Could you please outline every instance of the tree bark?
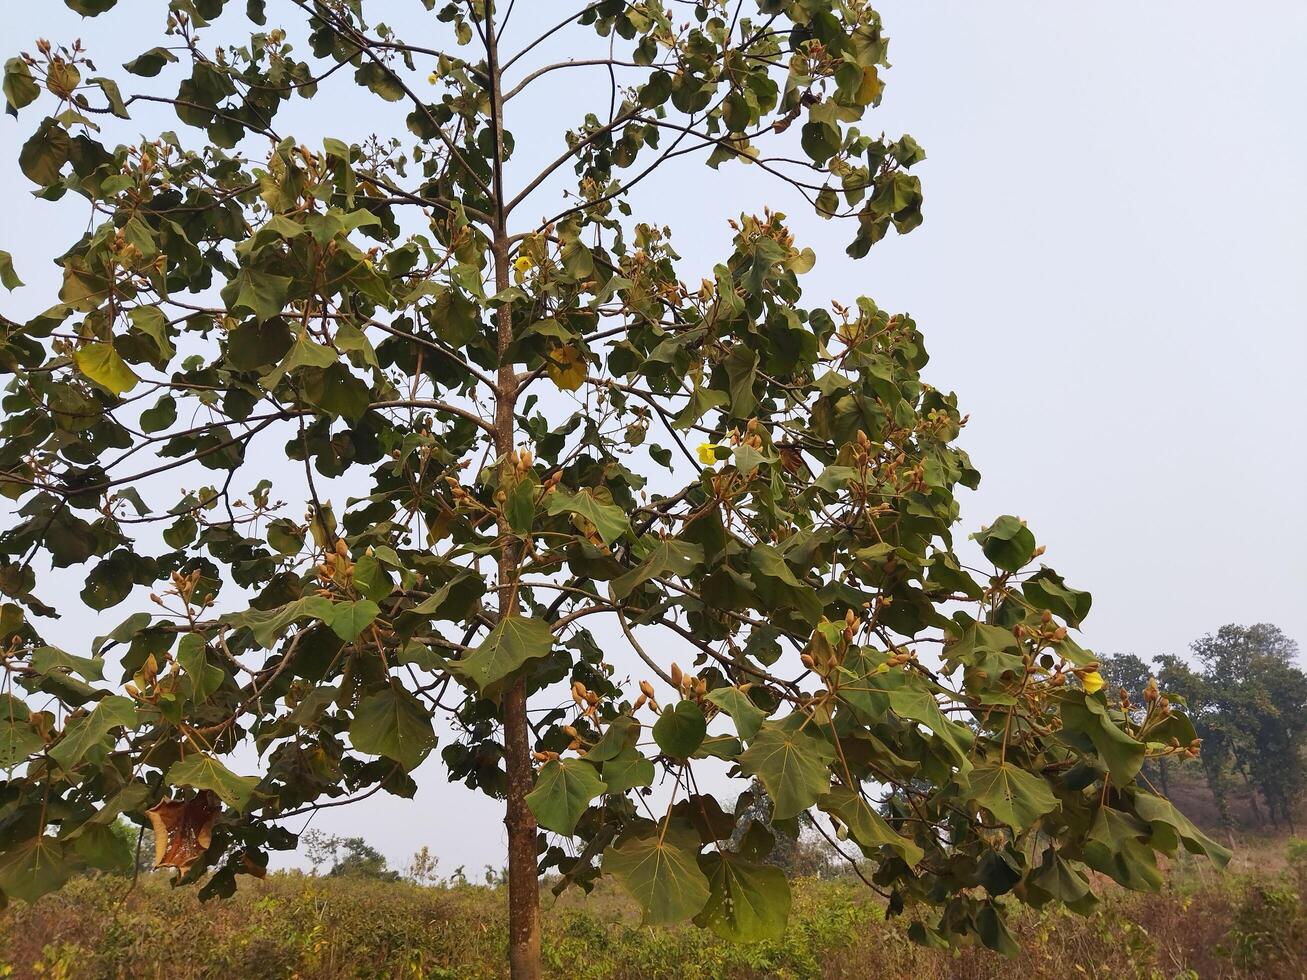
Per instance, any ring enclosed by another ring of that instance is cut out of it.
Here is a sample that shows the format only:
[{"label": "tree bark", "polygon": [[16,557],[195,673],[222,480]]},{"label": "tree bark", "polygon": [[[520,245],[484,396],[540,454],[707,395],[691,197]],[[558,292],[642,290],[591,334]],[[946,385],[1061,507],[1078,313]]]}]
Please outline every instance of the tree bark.
[{"label": "tree bark", "polygon": [[[513,980],[537,980],[540,976],[540,926],[538,868],[536,850],[537,822],[525,800],[534,783],[525,681],[520,678],[510,684],[503,696],[504,752],[506,771],[506,824],[508,839],[508,932],[510,972]],[[505,195],[502,167],[504,156],[502,78],[498,58],[493,6],[488,2],[484,24],[495,149],[493,164],[494,230],[492,249],[497,293],[510,285],[510,243],[506,228]],[[514,413],[518,379],[507,354],[512,341],[512,309],[505,304],[496,311],[498,366],[495,400],[494,438],[502,474],[506,474],[515,440]],[[501,519],[499,529],[501,538],[498,564],[500,618],[514,614],[516,602],[515,580],[519,557],[506,521]]]}]

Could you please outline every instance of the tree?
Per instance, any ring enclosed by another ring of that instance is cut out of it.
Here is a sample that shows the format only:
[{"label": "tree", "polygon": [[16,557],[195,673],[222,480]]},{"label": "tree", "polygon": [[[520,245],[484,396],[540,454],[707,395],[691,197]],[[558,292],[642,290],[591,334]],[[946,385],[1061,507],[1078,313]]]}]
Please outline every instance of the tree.
[{"label": "tree", "polygon": [[385,857],[361,837],[343,837],[336,835],[327,835],[317,831],[310,831],[303,836],[303,842],[315,874],[321,865],[331,863],[327,874],[332,877],[363,877],[397,881],[400,873],[388,869]]},{"label": "tree", "polygon": [[[1089,866],[1137,889],[1158,886],[1154,850],[1222,851],[1134,779],[1146,756],[1192,751],[1189,722],[1160,708],[1136,725],[1103,696],[1094,657],[1071,638],[1091,599],[1035,560],[1043,552],[1022,520],[1003,515],[975,536],[991,568],[972,574],[953,550],[958,491],[980,478],[956,440],[965,421],[954,397],[921,380],[927,356],[917,324],[870,301],[804,306],[800,278],[816,262],[773,210],[732,220],[733,245],[697,286],[682,281],[669,228],[634,218],[632,190],[695,154],[715,169],[753,167],[823,216],[851,220],[850,256],[922,221],[917,142],[864,135],[858,123],[881,99],[888,46],[879,17],[861,2],[695,0],[678,23],[656,2],[578,4],[543,26],[488,0],[410,5],[417,42],[366,18],[363,0],[288,0],[270,15],[263,1],[170,0],[164,39],[109,77],[81,46],[43,43],[5,64],[4,89],[10,112],[40,115],[18,158],[42,198],[80,197],[91,229],[60,258],[64,285],[46,313],[2,326],[0,368],[9,378],[0,438],[0,485],[17,510],[0,539],[11,696],[0,889],[26,899],[57,886],[101,821],[150,810],[167,824],[172,862],[211,897],[294,841],[287,818],[383,790],[406,797],[446,715],[457,734],[439,753],[452,778],[504,800],[508,834],[509,960],[515,977],[539,975],[538,874],[557,868],[562,887],[612,875],[657,923],[689,919],[729,939],[777,935],[790,898],[763,827],[730,849],[731,816],[693,775],[706,764],[763,782],[779,827],[809,812],[878,862],[874,881],[922,941],[980,940],[1011,952],[1001,895],[1090,906]],[[137,610],[76,654],[46,644],[41,619],[56,614],[47,566],[84,573],[83,605]],[[525,175],[509,125],[523,95],[559,73],[591,73],[556,110],[561,140]],[[370,93],[381,134],[359,143],[288,129],[297,100],[331,99],[351,82]],[[170,106],[182,128],[143,142],[113,142],[136,111]],[[251,742],[268,762],[257,775],[233,772],[230,753]],[[627,684],[615,665],[618,637],[646,679]],[[303,471],[271,482],[261,462],[282,455]],[[16,288],[26,256],[0,258],[4,285]],[[139,2],[112,11],[146,32],[151,22]],[[65,0],[90,17],[120,6],[113,0]],[[555,64],[541,53],[563,37],[573,57]],[[107,656],[122,666],[123,684],[102,680]]]},{"label": "tree", "polygon": [[1192,650],[1202,663],[1212,712],[1224,730],[1228,759],[1249,785],[1255,807],[1257,790],[1267,803],[1271,820],[1295,829],[1293,813],[1307,786],[1307,759],[1302,748],[1307,737],[1307,675],[1293,665],[1298,645],[1272,624],[1257,624],[1247,627],[1230,624],[1192,643]]}]

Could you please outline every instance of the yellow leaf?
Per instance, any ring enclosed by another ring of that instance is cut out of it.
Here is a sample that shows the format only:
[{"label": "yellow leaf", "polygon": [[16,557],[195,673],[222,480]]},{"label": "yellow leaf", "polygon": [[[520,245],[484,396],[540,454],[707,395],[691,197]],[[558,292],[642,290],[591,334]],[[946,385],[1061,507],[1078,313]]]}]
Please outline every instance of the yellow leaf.
[{"label": "yellow leaf", "polygon": [[585,380],[587,372],[585,355],[573,345],[556,348],[548,353],[546,368],[548,375],[560,389],[568,391],[577,390]]},{"label": "yellow leaf", "polygon": [[864,67],[862,81],[857,94],[857,102],[862,105],[868,105],[878,102],[883,91],[884,83],[880,78],[876,66]]}]

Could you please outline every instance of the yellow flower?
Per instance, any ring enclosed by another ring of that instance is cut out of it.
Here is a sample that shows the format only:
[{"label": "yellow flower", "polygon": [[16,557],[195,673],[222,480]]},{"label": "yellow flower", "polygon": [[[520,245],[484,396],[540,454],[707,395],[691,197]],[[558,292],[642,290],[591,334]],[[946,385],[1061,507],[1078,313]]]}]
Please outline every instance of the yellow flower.
[{"label": "yellow flower", "polygon": [[428,82],[433,85],[437,83],[437,76],[433,71],[428,77]]},{"label": "yellow flower", "polygon": [[714,465],[717,460],[715,451],[719,448],[718,444],[706,442],[700,444],[697,448],[697,455],[699,460],[703,465],[708,466]]},{"label": "yellow flower", "polygon": [[522,254],[514,261],[514,267],[517,272],[524,274],[534,268],[535,264],[534,260],[528,255]]},{"label": "yellow flower", "polygon": [[1084,689],[1088,694],[1092,694],[1096,693],[1105,687],[1105,681],[1099,671],[1095,670],[1082,675],[1082,682]]}]

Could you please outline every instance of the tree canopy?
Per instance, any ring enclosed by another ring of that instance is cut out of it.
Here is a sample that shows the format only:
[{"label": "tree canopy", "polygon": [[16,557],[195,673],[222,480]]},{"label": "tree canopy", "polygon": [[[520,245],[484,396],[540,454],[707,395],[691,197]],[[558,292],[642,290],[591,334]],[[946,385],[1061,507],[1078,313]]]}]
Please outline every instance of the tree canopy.
[{"label": "tree canopy", "polygon": [[[1228,624],[1190,644],[1197,666],[1176,655],[1160,655],[1153,667],[1129,653],[1104,658],[1103,672],[1134,705],[1144,705],[1147,691],[1182,702],[1202,743],[1202,770],[1227,829],[1235,824],[1229,808],[1231,776],[1242,776],[1254,814],[1261,820],[1258,794],[1265,800],[1271,822],[1295,830],[1295,812],[1307,792],[1307,755],[1304,751],[1304,738],[1307,734],[1307,674],[1295,664],[1299,646],[1276,626]],[[1165,790],[1166,768],[1158,768]]]},{"label": "tree canopy", "polygon": [[[450,778],[505,801],[509,836],[510,958],[516,976],[538,972],[537,875],[556,872],[561,888],[612,875],[641,905],[649,924],[689,919],[731,940],[776,934],[790,905],[785,877],[762,863],[772,839],[761,823],[731,842],[736,806],[701,791],[694,773],[713,766],[765,786],[778,826],[809,812],[854,854],[876,860],[872,883],[925,943],[973,939],[1010,952],[1009,900],[1091,907],[1090,868],[1133,888],[1158,888],[1157,852],[1225,853],[1135,778],[1146,757],[1195,753],[1193,726],[1174,708],[1132,721],[1103,691],[1095,657],[1072,638],[1091,602],[1048,566],[1023,520],[1002,515],[976,535],[987,567],[968,567],[955,551],[959,491],[980,479],[957,440],[965,422],[955,397],[922,380],[927,354],[915,321],[866,299],[805,305],[801,279],[817,260],[773,209],[738,217],[727,254],[687,283],[669,229],[632,212],[645,176],[690,162],[769,173],[787,200],[841,220],[852,257],[922,222],[921,146],[860,128],[882,96],[888,44],[879,16],[860,0],[550,4],[550,23],[505,3],[413,1],[423,31],[401,38],[391,3],[64,0],[72,10],[163,28],[162,43],[106,75],[80,43],[40,43],[5,63],[6,105],[28,128],[18,161],[40,197],[84,201],[88,228],[59,258],[64,284],[40,316],[1,322],[0,489],[16,508],[0,536],[8,705],[0,827],[0,889],[32,900],[96,857],[113,819],[150,813],[173,867],[217,896],[295,842],[290,817],[379,791],[411,796],[414,770],[438,748],[433,716],[448,715],[458,736],[438,749]],[[589,73],[557,107],[556,156],[532,175],[512,166],[514,99],[558,71]],[[291,106],[356,85],[400,124],[362,142],[291,129]],[[45,642],[44,618],[75,611],[131,609],[118,627],[70,652]],[[139,140],[131,117],[147,104],[171,106],[180,128]],[[268,453],[297,462],[303,479],[266,479]],[[613,667],[615,637],[644,665],[629,679]],[[81,596],[56,595],[47,573],[83,576]],[[0,257],[5,287],[17,288],[28,255]],[[247,745],[259,749],[258,772],[232,760]],[[554,63],[542,54],[563,37],[572,55]]]}]

